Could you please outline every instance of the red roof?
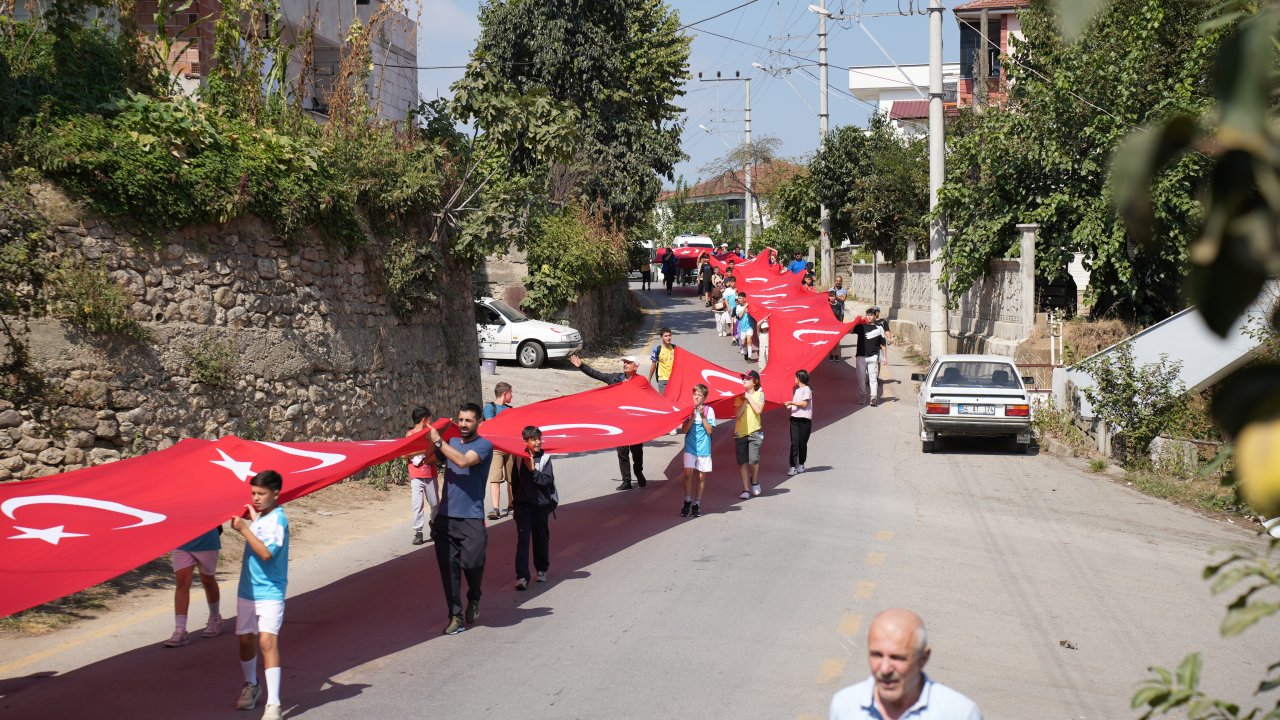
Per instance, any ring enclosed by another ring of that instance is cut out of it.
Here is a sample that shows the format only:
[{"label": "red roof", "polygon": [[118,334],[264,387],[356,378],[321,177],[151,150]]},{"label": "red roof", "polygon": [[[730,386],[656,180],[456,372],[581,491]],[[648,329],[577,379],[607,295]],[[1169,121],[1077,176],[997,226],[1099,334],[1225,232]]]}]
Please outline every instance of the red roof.
[{"label": "red roof", "polygon": [[928,112],[929,100],[904,100],[894,101],[890,110],[890,119],[895,120],[919,120],[928,118]]},{"label": "red roof", "polygon": [[1030,6],[1030,0],[970,0],[972,1],[957,6],[952,9],[953,13],[965,11],[975,11],[984,9],[993,10],[1003,10],[1024,8]]},{"label": "red roof", "polygon": [[[730,171],[687,188],[687,198],[696,198],[741,195],[745,192],[745,184],[742,170]],[[788,179],[793,175],[804,170],[800,166],[781,160],[754,165],[752,172],[752,182],[757,191],[777,181]],[[663,201],[676,194],[669,190],[661,192],[657,200]]]}]

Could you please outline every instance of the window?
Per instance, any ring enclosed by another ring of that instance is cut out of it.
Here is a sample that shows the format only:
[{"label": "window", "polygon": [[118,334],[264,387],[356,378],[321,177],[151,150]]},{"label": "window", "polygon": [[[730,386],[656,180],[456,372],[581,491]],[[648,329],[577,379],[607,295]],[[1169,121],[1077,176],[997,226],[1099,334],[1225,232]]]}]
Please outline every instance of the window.
[{"label": "window", "polygon": [[497,312],[486,305],[480,303],[476,303],[476,323],[479,325],[502,325],[503,321]]},{"label": "window", "polygon": [[1008,363],[963,361],[943,363],[933,381],[933,387],[966,387],[1020,390],[1016,369]]}]

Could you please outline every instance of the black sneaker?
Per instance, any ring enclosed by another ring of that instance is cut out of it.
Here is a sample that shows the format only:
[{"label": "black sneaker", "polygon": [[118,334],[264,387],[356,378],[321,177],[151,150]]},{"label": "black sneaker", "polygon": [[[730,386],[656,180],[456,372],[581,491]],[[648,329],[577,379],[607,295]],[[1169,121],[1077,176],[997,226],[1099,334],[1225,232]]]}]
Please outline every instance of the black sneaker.
[{"label": "black sneaker", "polygon": [[642,488],[647,486],[647,481],[643,475],[638,473],[637,476],[637,482],[638,486]]},{"label": "black sneaker", "polygon": [[682,517],[688,517],[690,514],[692,504],[691,501],[685,500],[683,506],[680,512]]},{"label": "black sneaker", "polygon": [[467,624],[473,624],[478,620],[480,607],[479,600],[469,600],[466,609],[465,619]]},{"label": "black sneaker", "polygon": [[632,489],[632,484],[630,480],[624,480],[616,489],[620,491],[628,490]]},{"label": "black sneaker", "polygon": [[701,512],[700,503],[694,503],[692,506],[691,513],[692,517],[701,517]]},{"label": "black sneaker", "polygon": [[413,537],[412,545],[421,545],[425,542],[422,531],[416,531]]},{"label": "black sneaker", "polygon": [[451,616],[449,623],[443,631],[443,635],[455,635],[465,631],[466,629],[462,616]]}]

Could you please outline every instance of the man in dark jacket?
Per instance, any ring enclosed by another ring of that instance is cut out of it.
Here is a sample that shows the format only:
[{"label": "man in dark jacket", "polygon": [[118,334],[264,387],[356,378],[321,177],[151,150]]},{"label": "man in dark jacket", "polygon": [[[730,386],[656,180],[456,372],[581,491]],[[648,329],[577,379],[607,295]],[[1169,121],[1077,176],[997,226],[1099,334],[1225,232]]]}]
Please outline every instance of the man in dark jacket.
[{"label": "man in dark jacket", "polygon": [[673,248],[668,248],[666,253],[663,257],[661,264],[667,295],[672,295],[673,287],[676,277],[678,271],[676,258],[674,255]]},{"label": "man in dark jacket", "polygon": [[532,553],[538,582],[546,582],[549,565],[549,517],[558,504],[551,458],[542,451],[542,432],[537,426],[529,425],[521,431],[529,457],[519,457],[513,480],[513,489],[515,501],[514,518],[517,530],[517,543],[515,563],[517,577],[516,590],[525,591],[530,581],[529,562],[530,541],[532,540]]},{"label": "man in dark jacket", "polygon": [[[618,490],[632,490],[632,466],[634,466],[634,474],[639,487],[644,487],[648,484],[643,473],[643,443],[617,447],[622,483],[618,486]],[[576,355],[570,355],[570,362],[590,377],[610,385],[621,383],[635,376],[638,368],[637,359],[633,356],[621,357],[623,372],[617,373],[603,373],[587,365]],[[631,462],[627,462],[630,454]]]}]

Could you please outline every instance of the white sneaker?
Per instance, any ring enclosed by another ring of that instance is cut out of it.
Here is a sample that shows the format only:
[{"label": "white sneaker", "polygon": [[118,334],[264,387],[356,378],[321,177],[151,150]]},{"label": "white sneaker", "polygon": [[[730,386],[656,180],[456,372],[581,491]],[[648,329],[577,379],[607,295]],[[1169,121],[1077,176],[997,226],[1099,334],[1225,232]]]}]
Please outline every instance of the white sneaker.
[{"label": "white sneaker", "polygon": [[799,473],[804,473],[805,469],[803,465],[802,464],[798,466],[797,471]]},{"label": "white sneaker", "polygon": [[187,645],[190,641],[187,631],[175,629],[173,635],[167,640],[163,642],[163,646],[169,648],[174,648]]},{"label": "white sneaker", "polygon": [[548,575],[547,571],[537,571],[536,581],[540,583],[544,583],[548,581]]},{"label": "white sneaker", "polygon": [[738,497],[743,500],[750,499],[751,495],[749,491],[744,490]]},{"label": "white sneaker", "polygon": [[256,703],[261,693],[261,686],[246,682],[243,686],[236,704],[236,709],[241,710],[252,710],[256,705]]},{"label": "white sneaker", "polygon": [[528,579],[524,578],[519,578],[514,586],[517,591],[525,591],[529,583]]},{"label": "white sneaker", "polygon": [[206,628],[202,633],[202,637],[209,638],[216,637],[221,634],[222,624],[222,618],[218,615],[214,615],[209,618]]},{"label": "white sneaker", "polygon": [[752,483],[750,487],[752,496],[760,496],[762,491],[760,485],[756,483]]},{"label": "white sneaker", "polygon": [[798,471],[796,467],[795,466],[791,466],[787,472],[788,477],[796,475]]},{"label": "white sneaker", "polygon": [[261,720],[282,720],[282,706],[278,704],[269,704],[264,707],[264,713]]}]

